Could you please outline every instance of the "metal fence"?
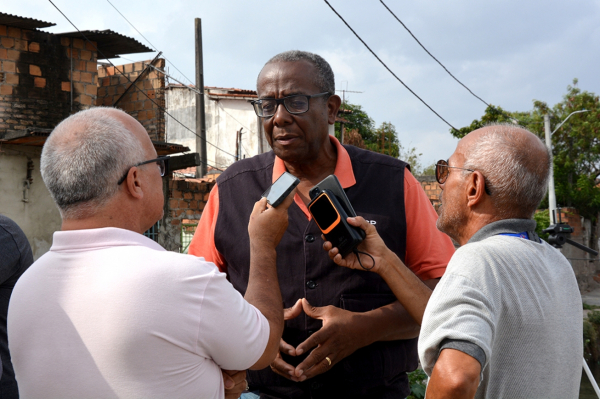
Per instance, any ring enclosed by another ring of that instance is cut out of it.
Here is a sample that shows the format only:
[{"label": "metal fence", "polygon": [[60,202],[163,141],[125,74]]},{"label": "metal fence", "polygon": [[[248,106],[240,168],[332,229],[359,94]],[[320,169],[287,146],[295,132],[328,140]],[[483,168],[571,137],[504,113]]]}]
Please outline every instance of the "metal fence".
[{"label": "metal fence", "polygon": [[180,247],[180,253],[188,253],[188,249],[196,229],[197,224],[181,224]]},{"label": "metal fence", "polygon": [[158,242],[158,235],[160,227],[160,220],[159,220],[149,229],[145,232],[144,231],[144,236],[145,236],[157,242]]}]

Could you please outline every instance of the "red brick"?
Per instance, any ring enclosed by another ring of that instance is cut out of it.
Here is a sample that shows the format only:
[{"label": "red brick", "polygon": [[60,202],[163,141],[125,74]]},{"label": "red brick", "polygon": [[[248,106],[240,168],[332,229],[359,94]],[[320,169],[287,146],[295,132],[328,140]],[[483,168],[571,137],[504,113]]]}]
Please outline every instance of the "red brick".
[{"label": "red brick", "polygon": [[134,103],[134,109],[137,111],[139,111],[143,109],[143,102],[139,101]]},{"label": "red brick", "polygon": [[116,87],[116,93],[120,95],[125,93],[125,87],[122,85],[120,85]]},{"label": "red brick", "polygon": [[69,46],[70,44],[70,38],[66,37],[61,37],[61,45],[64,46]]},{"label": "red brick", "polygon": [[15,62],[9,61],[3,61],[2,64],[2,70],[5,72],[16,72],[16,66]]},{"label": "red brick", "polygon": [[27,41],[18,39],[15,39],[15,49],[21,51],[27,51]]},{"label": "red brick", "polygon": [[203,200],[203,197],[202,193],[194,193],[194,199],[197,200]]},{"label": "red brick", "polygon": [[[81,72],[80,75],[80,80],[83,82],[88,83],[92,83],[92,74],[89,72]],[[79,80],[78,78],[77,80]]]},{"label": "red brick", "polygon": [[203,202],[199,202],[198,205],[198,210],[202,211],[204,209],[205,205],[205,203]]},{"label": "red brick", "polygon": [[106,87],[99,87],[97,93],[98,97],[102,97],[106,96],[107,92],[107,91]]},{"label": "red brick", "polygon": [[31,42],[30,44],[29,42],[28,50],[31,52],[38,53],[40,50],[40,44],[36,42]]},{"label": "red brick", "polygon": [[137,71],[141,71],[145,68],[144,67],[142,62],[136,62],[135,65],[135,70]]},{"label": "red brick", "polygon": [[0,44],[5,48],[13,48],[15,44],[15,42],[14,38],[4,37],[3,36],[0,40]]},{"label": "red brick", "polygon": [[97,92],[98,88],[96,85],[90,84],[85,86],[85,93],[92,96],[97,96]]},{"label": "red brick", "polygon": [[89,72],[97,72],[97,68],[98,66],[96,62],[92,61],[88,61],[86,70]]},{"label": "red brick", "polygon": [[172,193],[171,198],[182,198],[182,192],[178,190],[172,190]]},{"label": "red brick", "polygon": [[84,90],[84,85],[82,83],[78,82],[73,82],[73,88],[76,94],[77,93],[82,93]]},{"label": "red brick", "polygon": [[131,73],[133,70],[133,64],[126,64],[125,63],[124,68],[125,73]]},{"label": "red brick", "polygon": [[[81,81],[81,72],[79,71],[73,71],[72,74],[71,79],[74,81]],[[70,73],[71,75],[71,72]]]},{"label": "red brick", "polygon": [[109,106],[113,105],[112,97],[108,96],[103,99],[102,104],[105,106]]},{"label": "red brick", "polygon": [[109,67],[107,67],[106,70],[107,75],[113,75],[115,74],[115,70],[113,66]]},{"label": "red brick", "polygon": [[153,99],[155,98],[155,90],[150,90],[146,93],[148,96],[148,98]]},{"label": "red brick", "polygon": [[193,194],[189,192],[187,192],[183,194],[183,198],[189,200],[193,198]]},{"label": "red brick", "polygon": [[174,220],[171,220],[171,224],[174,225],[178,225],[180,224],[180,220],[176,219],[172,219]]},{"label": "red brick", "polygon": [[198,201],[194,200],[193,200],[189,202],[189,208],[192,209],[197,209],[198,207]]},{"label": "red brick", "polygon": [[92,59],[92,54],[90,51],[86,50],[82,50],[81,49],[80,54],[81,59],[85,60],[89,60],[88,61]]},{"label": "red brick", "polygon": [[33,31],[29,30],[23,30],[22,33],[22,39],[27,41],[31,41],[33,37]]},{"label": "red brick", "polygon": [[187,210],[186,211],[186,215],[191,216],[195,214],[194,210],[189,209]]},{"label": "red brick", "polygon": [[0,48],[0,59],[6,59],[7,57],[7,50],[2,48]]},{"label": "red brick", "polygon": [[0,36],[6,36],[7,34],[7,27],[4,25],[0,25]]},{"label": "red brick", "polygon": [[1,85],[0,88],[0,95],[12,95],[12,93],[13,87],[8,85]]},{"label": "red brick", "polygon": [[65,91],[70,92],[71,90],[71,83],[69,82],[61,82],[61,87],[62,91]]},{"label": "red brick", "polygon": [[44,78],[37,77],[35,78],[34,79],[34,87],[44,88],[46,85],[46,79]]},{"label": "red brick", "polygon": [[178,202],[179,204],[179,201],[175,199],[170,199],[169,202],[169,209],[179,209]]},{"label": "red brick", "polygon": [[102,66],[101,65],[98,69],[98,77],[102,78],[106,76],[106,67]]},{"label": "red brick", "polygon": [[10,73],[6,73],[8,74],[5,74],[5,82],[8,84],[18,85],[19,83],[19,75]]},{"label": "red brick", "polygon": [[79,57],[79,50],[75,49],[67,48],[66,51],[67,57],[70,58],[78,59]]},{"label": "red brick", "polygon": [[21,52],[14,50],[5,50],[7,55],[6,55],[5,59],[6,58],[9,60],[17,61],[20,58]]},{"label": "red brick", "polygon": [[35,65],[29,65],[29,73],[34,76],[41,76],[42,74],[40,67]]},{"label": "red brick", "polygon": [[97,42],[87,42],[86,40],[85,44],[85,48],[89,51],[96,51],[97,49]]},{"label": "red brick", "polygon": [[145,101],[144,102],[144,109],[147,110],[151,109],[153,108],[153,104],[152,101],[148,100],[147,100]]},{"label": "red brick", "polygon": [[8,36],[14,38],[20,39],[21,37],[21,29],[13,27],[8,27]]},{"label": "red brick", "polygon": [[81,96],[80,94],[79,102],[84,105],[92,105],[92,97],[91,97],[88,95],[82,94]]},{"label": "red brick", "polygon": [[84,47],[84,42],[83,40],[78,38],[74,38],[73,41],[73,47],[79,49],[83,49]]}]

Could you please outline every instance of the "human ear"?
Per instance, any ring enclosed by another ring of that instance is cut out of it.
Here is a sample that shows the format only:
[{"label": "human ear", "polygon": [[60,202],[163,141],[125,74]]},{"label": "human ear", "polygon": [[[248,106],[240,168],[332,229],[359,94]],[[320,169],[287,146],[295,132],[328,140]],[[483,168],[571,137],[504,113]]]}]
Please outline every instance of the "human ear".
[{"label": "human ear", "polygon": [[331,125],[335,124],[335,120],[339,110],[341,103],[341,98],[338,96],[334,94],[334,95],[330,96],[328,100],[327,99],[328,113],[328,123]]},{"label": "human ear", "polygon": [[143,192],[142,185],[140,180],[139,169],[136,167],[132,167],[129,171],[126,180],[124,181],[126,188],[131,196],[137,199],[143,199]]},{"label": "human ear", "polygon": [[473,171],[469,176],[467,180],[467,206],[472,207],[476,205],[481,203],[484,199],[485,193],[485,180],[482,173],[478,171]]}]

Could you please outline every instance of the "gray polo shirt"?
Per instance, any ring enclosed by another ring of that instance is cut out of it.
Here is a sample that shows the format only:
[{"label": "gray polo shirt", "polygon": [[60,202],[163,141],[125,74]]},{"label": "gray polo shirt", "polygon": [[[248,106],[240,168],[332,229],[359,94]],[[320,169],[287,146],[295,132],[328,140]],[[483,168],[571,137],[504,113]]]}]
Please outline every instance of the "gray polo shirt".
[{"label": "gray polo shirt", "polygon": [[[539,242],[534,235],[535,221],[522,219],[509,219],[492,223],[479,230],[466,245],[458,249],[452,258],[445,273],[430,299],[424,315],[419,342],[419,355],[424,369],[430,376],[441,349],[448,347],[461,350],[480,360],[482,367],[481,382],[475,398],[577,398],[580,383],[583,351],[582,334],[582,302],[574,274],[570,264],[559,251],[543,241]],[[528,231],[530,239],[508,236],[502,233],[519,233]]]}]

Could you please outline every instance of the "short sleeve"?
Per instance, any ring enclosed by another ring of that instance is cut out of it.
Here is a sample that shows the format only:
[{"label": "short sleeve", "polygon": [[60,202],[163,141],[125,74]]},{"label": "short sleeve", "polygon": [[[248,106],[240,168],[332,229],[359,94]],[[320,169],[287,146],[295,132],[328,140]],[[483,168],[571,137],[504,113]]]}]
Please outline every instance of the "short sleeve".
[{"label": "short sleeve", "polygon": [[247,302],[233,287],[226,279],[226,275],[215,270],[205,290],[201,310],[201,317],[198,342],[198,354],[210,358],[223,369],[230,370],[245,370],[255,364],[263,354],[269,339],[270,331],[268,320],[252,305]]},{"label": "short sleeve", "polygon": [[406,169],[404,175],[404,195],[407,232],[405,261],[407,266],[419,277],[423,280],[439,278],[444,274],[447,265],[455,250],[451,240],[448,236],[437,229],[436,224],[438,216],[421,185],[411,173]]},{"label": "short sleeve", "polygon": [[[418,346],[419,355],[425,372],[430,376],[436,362],[443,342],[448,339],[470,342],[483,350],[486,359],[491,359],[491,350],[495,332],[495,306],[493,301],[477,283],[468,277],[448,271],[437,286],[430,298],[424,314]],[[450,266],[456,261],[460,262],[460,258],[455,255]]]},{"label": "short sleeve", "polygon": [[214,237],[215,230],[219,209],[219,198],[218,187],[216,184],[211,191],[206,205],[189,247],[188,253],[195,256],[202,257],[207,261],[212,262],[223,272],[225,272],[225,263],[223,257],[216,248]]}]

